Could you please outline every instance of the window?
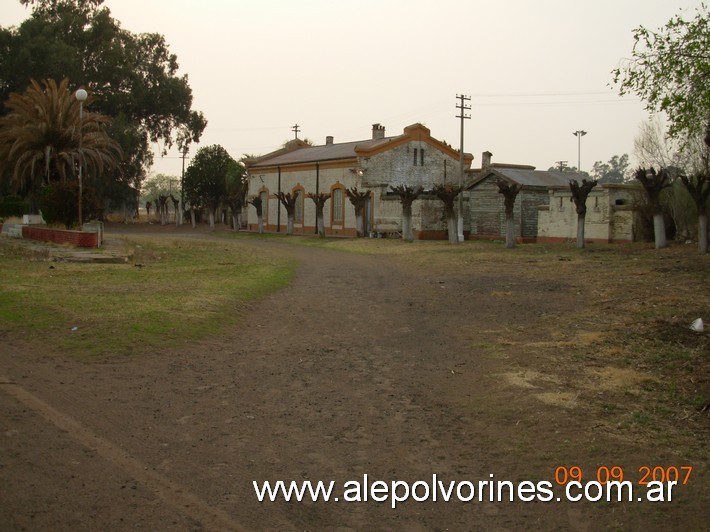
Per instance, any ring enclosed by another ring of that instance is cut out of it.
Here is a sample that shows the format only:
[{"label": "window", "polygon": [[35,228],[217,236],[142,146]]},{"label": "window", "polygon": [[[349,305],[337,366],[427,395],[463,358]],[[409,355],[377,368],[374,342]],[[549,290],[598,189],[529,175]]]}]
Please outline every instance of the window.
[{"label": "window", "polygon": [[303,222],[304,195],[302,189],[295,191],[296,197],[295,209],[294,216],[294,222],[300,224],[304,223]]},{"label": "window", "polygon": [[413,153],[413,165],[415,166],[419,165],[423,166],[424,164],[424,149],[422,148],[414,148]]},{"label": "window", "polygon": [[343,218],[344,196],[342,188],[336,188],[332,190],[331,203],[332,201],[332,224],[336,224],[339,225],[343,224]]}]

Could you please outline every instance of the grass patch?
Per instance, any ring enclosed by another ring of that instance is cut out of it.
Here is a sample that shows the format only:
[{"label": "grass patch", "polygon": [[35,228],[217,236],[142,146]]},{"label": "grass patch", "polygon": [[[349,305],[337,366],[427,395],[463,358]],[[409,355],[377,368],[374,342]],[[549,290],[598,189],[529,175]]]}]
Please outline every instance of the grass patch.
[{"label": "grass patch", "polygon": [[296,265],[283,258],[234,244],[180,240],[159,244],[146,239],[135,238],[125,241],[126,251],[132,259],[129,264],[56,263],[34,253],[25,245],[0,239],[0,268],[2,279],[0,286],[0,329],[17,338],[31,339],[49,348],[83,358],[104,355],[141,354],[156,348],[173,347],[218,333],[238,320],[248,303],[287,285]]}]

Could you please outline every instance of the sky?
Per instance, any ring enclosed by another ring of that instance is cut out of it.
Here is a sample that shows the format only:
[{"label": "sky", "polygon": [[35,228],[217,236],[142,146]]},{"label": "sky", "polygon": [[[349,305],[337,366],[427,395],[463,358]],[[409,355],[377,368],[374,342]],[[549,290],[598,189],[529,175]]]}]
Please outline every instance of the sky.
[{"label": "sky", "polygon": [[[664,0],[297,0],[104,0],[113,17],[132,33],[155,32],[164,35],[193,91],[193,109],[202,111],[209,122],[199,144],[190,150],[219,143],[236,159],[245,154],[267,154],[295,136],[291,128],[298,123],[301,137],[322,145],[330,134],[338,143],[369,139],[373,123],[385,125],[387,136],[400,134],[405,126],[419,122],[428,127],[434,137],[460,147],[459,94],[470,96],[470,119],[464,120],[464,150],[474,155],[473,167],[480,167],[481,152],[492,151],[494,163],[528,164],[544,170],[563,160],[588,172],[596,160],[606,162],[615,155],[628,154],[634,165],[633,145],[640,125],[650,117],[642,102],[633,96],[619,97],[610,72],[631,55],[634,27],[660,28],[677,13],[693,19],[702,1]],[[16,0],[0,0],[0,26],[19,25],[31,13]],[[179,176],[183,165],[175,148],[165,157],[157,156],[151,172]],[[573,134],[581,129],[587,132],[581,139]]]}]

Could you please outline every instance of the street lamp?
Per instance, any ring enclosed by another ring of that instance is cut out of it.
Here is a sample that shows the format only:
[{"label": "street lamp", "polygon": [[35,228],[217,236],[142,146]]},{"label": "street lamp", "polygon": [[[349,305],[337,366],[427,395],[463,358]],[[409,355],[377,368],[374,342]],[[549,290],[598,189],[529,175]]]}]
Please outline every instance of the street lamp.
[{"label": "street lamp", "polygon": [[578,162],[577,171],[581,173],[581,137],[587,134],[587,132],[582,130],[578,130],[574,132],[572,134],[578,138]]},{"label": "street lamp", "polygon": [[83,159],[82,143],[83,131],[83,102],[87,99],[88,95],[87,91],[81,88],[76,91],[75,96],[80,105],[79,120],[79,162],[78,183],[79,187],[78,204],[78,212],[79,230],[81,230],[83,223],[82,209],[83,193],[82,173]]}]

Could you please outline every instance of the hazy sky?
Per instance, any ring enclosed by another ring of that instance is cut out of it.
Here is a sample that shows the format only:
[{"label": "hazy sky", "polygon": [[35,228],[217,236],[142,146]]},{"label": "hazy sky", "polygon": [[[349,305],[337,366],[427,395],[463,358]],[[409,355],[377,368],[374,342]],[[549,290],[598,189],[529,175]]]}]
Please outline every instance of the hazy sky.
[{"label": "hazy sky", "polygon": [[[471,119],[465,122],[465,151],[475,154],[474,167],[480,166],[480,153],[491,150],[494,162],[530,164],[544,170],[563,159],[577,166],[577,129],[589,132],[581,141],[581,168],[588,171],[594,162],[626,153],[633,159],[633,142],[639,126],[648,116],[641,102],[632,97],[620,98],[611,84],[611,70],[632,53],[632,30],[640,24],[656,30],[679,12],[692,19],[701,0],[428,0],[105,0],[105,4],[123,27],[133,32],[157,32],[164,35],[194,91],[194,109],[203,111],[209,123],[198,147],[220,143],[233,157],[270,152],[294,136],[291,127],[298,122],[303,136],[321,145],[332,134],[336,143],[370,138],[372,123],[384,124],[387,136],[401,133],[405,126],[419,121],[430,128],[433,136],[458,148],[460,141],[456,94],[471,95]],[[0,26],[16,25],[30,15],[16,0],[1,0]],[[181,162],[174,151],[165,158],[156,157],[153,172],[180,175]]]}]

